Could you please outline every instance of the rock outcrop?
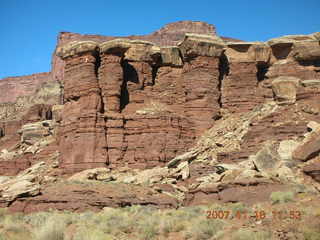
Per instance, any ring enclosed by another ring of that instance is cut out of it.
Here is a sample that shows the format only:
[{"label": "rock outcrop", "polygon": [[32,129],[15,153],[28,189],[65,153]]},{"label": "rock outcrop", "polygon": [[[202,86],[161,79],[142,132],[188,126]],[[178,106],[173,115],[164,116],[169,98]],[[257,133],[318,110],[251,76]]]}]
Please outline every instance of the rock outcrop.
[{"label": "rock outcrop", "polygon": [[[318,160],[320,149],[319,125],[320,119],[320,55],[319,34],[286,36],[265,42],[242,42],[218,37],[213,26],[197,22],[180,22],[167,26],[151,35],[122,38],[61,33],[53,59],[52,75],[48,74],[36,80],[30,88],[22,84],[1,99],[7,103],[0,103],[0,175],[15,175],[40,161],[50,166],[48,172],[41,172],[39,178],[29,181],[17,178],[0,180],[0,203],[6,206],[12,201],[11,209],[27,211],[41,210],[56,204],[57,209],[81,210],[87,208],[95,210],[108,206],[125,206],[133,204],[156,205],[163,207],[211,203],[216,201],[229,202],[243,201],[254,203],[246,198],[248,191],[257,196],[257,200],[266,200],[272,191],[284,189],[291,184],[310,183],[311,189],[320,189]],[[58,180],[60,186],[67,184],[56,197],[52,197],[59,187],[47,184],[46,180],[65,174],[68,180]],[[92,192],[73,181],[92,184]],[[13,186],[3,185],[10,182]],[[101,182],[109,184],[101,186]],[[90,199],[84,197],[87,193]]]}]

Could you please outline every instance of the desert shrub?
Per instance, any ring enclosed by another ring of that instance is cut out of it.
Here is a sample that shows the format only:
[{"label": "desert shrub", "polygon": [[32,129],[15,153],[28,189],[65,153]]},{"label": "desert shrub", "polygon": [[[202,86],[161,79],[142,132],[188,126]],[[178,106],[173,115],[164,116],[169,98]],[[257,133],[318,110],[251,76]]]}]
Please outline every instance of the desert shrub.
[{"label": "desert shrub", "polygon": [[7,213],[7,208],[0,208],[0,219],[3,219]]},{"label": "desert shrub", "polygon": [[154,237],[156,237],[159,232],[159,221],[158,217],[152,214],[148,214],[139,219],[138,224],[138,231],[140,235],[140,236],[143,240],[147,240],[154,239]]},{"label": "desert shrub", "polygon": [[187,230],[184,235],[187,239],[191,238],[198,240],[202,240],[209,239],[216,235],[219,230],[223,227],[223,222],[219,220],[205,219],[197,221],[196,218],[194,221],[190,222],[190,223]]},{"label": "desert shrub", "polygon": [[114,211],[106,213],[101,214],[95,217],[93,221],[97,224],[100,223],[100,225],[104,232],[109,233],[127,233],[131,232],[132,228],[136,224],[136,220],[130,216],[127,212],[116,209]]},{"label": "desert shrub", "polygon": [[35,213],[28,215],[24,216],[24,222],[31,225],[36,228],[38,228],[42,226],[52,214],[53,213],[47,212],[37,212],[39,213]]},{"label": "desert shrub", "polygon": [[186,228],[187,222],[182,220],[178,217],[172,216],[174,217],[163,216],[165,217],[162,217],[160,221],[161,221],[160,226],[160,231],[165,235],[167,235],[172,232],[178,232],[182,231]]},{"label": "desert shrub", "polygon": [[67,224],[65,219],[64,218],[61,214],[53,214],[44,221],[40,228],[34,228],[34,235],[36,240],[65,240],[64,233]]},{"label": "desert shrub", "polygon": [[272,232],[268,232],[262,231],[254,232],[250,230],[243,229],[239,229],[236,233],[233,234],[232,239],[233,240],[268,240],[272,238],[271,233]]},{"label": "desert shrub", "polygon": [[290,191],[288,192],[272,192],[270,196],[272,203],[273,204],[279,203],[283,203],[291,201],[293,201],[294,197],[294,193]]}]

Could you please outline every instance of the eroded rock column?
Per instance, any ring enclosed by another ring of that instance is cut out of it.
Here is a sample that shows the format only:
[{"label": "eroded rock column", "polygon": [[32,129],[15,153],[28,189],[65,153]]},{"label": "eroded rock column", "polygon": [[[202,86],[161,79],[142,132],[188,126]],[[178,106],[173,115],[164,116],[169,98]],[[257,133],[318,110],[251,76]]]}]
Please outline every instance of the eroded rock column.
[{"label": "eroded rock column", "polygon": [[228,70],[222,81],[222,95],[221,99],[222,107],[230,112],[244,112],[252,110],[257,105],[264,102],[264,94],[267,96],[272,97],[272,93],[271,89],[266,90],[259,87],[259,81],[262,81],[264,77],[264,72],[267,68],[270,56],[270,50],[268,46],[263,43],[255,42],[235,42],[233,43],[229,43],[225,53],[228,64]]},{"label": "eroded rock column", "polygon": [[98,55],[96,42],[73,42],[57,50],[57,54],[64,59],[66,65],[64,75],[64,107],[62,115],[62,120],[61,127],[59,131],[59,145],[61,156],[60,166],[68,172],[73,172],[85,169],[105,166],[108,162],[106,151],[105,124],[103,116],[100,112],[102,111],[101,92],[99,86],[96,72],[97,66],[97,57]]},{"label": "eroded rock column", "polygon": [[186,114],[194,123],[197,133],[200,134],[205,130],[211,127],[215,119],[219,117],[220,111],[220,107],[219,100],[220,98],[219,59],[223,51],[224,45],[220,38],[211,36],[187,34],[184,40],[179,46],[185,62],[182,71],[182,76],[186,100],[185,107]]}]

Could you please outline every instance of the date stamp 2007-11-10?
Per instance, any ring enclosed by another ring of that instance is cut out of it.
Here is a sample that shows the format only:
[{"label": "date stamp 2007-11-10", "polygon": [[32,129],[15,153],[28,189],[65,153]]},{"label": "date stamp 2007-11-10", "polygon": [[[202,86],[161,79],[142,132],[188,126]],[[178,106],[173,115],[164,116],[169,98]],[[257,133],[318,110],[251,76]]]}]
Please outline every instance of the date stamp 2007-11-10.
[{"label": "date stamp 2007-11-10", "polygon": [[285,219],[300,220],[302,219],[302,212],[298,210],[292,210],[278,211],[274,210],[269,212],[262,210],[256,210],[251,212],[236,210],[238,211],[220,210],[207,210],[206,213],[206,217],[209,219],[232,219],[245,220],[251,218],[258,220],[268,219],[281,220]]}]

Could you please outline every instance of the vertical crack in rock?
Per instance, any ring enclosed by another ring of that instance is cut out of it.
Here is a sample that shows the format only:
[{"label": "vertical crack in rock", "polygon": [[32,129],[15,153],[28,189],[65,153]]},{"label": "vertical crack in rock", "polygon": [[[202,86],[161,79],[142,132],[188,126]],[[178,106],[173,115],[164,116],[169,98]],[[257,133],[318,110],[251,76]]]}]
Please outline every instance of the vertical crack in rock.
[{"label": "vertical crack in rock", "polygon": [[120,112],[124,110],[127,105],[128,105],[130,101],[130,97],[128,89],[128,81],[131,81],[135,83],[139,83],[139,78],[137,73],[133,66],[126,60],[121,59],[121,65],[123,73],[123,80],[121,85],[120,102]]},{"label": "vertical crack in rock", "polygon": [[218,101],[220,108],[222,108],[222,90],[223,92],[222,86],[222,82],[227,75],[228,77],[229,71],[229,62],[227,56],[223,53],[222,53],[219,60],[219,78],[218,89],[220,93]]},{"label": "vertical crack in rock", "polygon": [[4,137],[5,136],[5,132],[4,128],[0,128],[0,138]]},{"label": "vertical crack in rock", "polygon": [[98,117],[102,118],[102,122],[103,126],[101,128],[103,129],[104,135],[104,147],[106,155],[106,165],[110,164],[109,163],[108,153],[107,142],[107,136],[108,138],[106,123],[107,125],[107,121],[104,115],[105,111],[105,104],[104,99],[102,95],[102,90],[100,80],[100,73],[101,59],[99,54],[96,55],[95,69],[95,73],[98,84],[99,92],[98,92],[100,99],[100,107],[98,107],[97,112]]},{"label": "vertical crack in rock", "polygon": [[155,85],[155,79],[156,79],[159,68],[159,66],[157,65],[152,65],[152,85]]},{"label": "vertical crack in rock", "polygon": [[257,71],[256,75],[257,77],[258,83],[262,81],[266,78],[266,73],[268,72],[269,66],[267,63],[257,63],[256,68],[257,66]]}]

